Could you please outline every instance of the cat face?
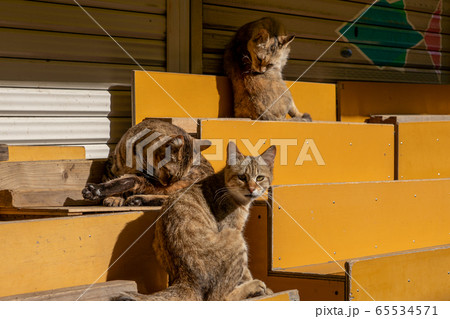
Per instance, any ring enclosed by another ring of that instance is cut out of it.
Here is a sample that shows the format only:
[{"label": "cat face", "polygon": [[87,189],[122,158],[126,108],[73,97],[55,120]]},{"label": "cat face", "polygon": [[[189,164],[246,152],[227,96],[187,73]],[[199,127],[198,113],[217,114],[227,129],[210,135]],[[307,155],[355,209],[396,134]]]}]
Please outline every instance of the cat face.
[{"label": "cat face", "polygon": [[270,187],[273,176],[273,166],[276,153],[276,147],[274,146],[269,147],[262,155],[255,157],[247,156],[243,156],[232,141],[228,145],[227,165],[225,169],[225,184],[229,192],[236,202],[245,205],[264,194],[265,191]]},{"label": "cat face", "polygon": [[291,36],[282,35],[276,36],[270,36],[267,30],[263,29],[257,32],[247,44],[247,49],[250,55],[251,63],[251,72],[254,74],[262,74],[271,69],[276,69],[280,71],[284,66],[286,64],[290,49],[289,44],[294,40],[295,36],[291,35]]}]

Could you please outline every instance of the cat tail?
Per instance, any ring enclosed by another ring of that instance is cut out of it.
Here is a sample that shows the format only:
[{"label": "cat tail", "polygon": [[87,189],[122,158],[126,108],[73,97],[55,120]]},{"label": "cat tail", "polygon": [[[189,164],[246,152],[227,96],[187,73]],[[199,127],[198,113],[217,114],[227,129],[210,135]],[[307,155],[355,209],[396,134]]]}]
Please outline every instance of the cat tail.
[{"label": "cat tail", "polygon": [[116,301],[199,301],[203,298],[192,288],[182,284],[175,284],[163,290],[150,295],[141,294],[136,292],[123,292],[118,296],[110,299]]}]

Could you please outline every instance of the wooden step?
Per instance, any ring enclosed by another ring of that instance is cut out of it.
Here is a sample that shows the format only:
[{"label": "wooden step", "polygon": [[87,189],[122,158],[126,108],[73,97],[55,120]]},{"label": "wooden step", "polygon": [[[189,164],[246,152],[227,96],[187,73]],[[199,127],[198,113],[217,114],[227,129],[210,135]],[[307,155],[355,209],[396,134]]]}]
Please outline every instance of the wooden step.
[{"label": "wooden step", "polygon": [[363,122],[372,115],[381,114],[389,114],[448,115],[450,108],[450,85],[430,84],[385,83],[375,82],[339,82],[337,87],[338,93],[338,102],[340,113],[340,120],[347,122]]},{"label": "wooden step", "polygon": [[137,284],[133,281],[119,280],[110,281],[91,285],[86,285],[67,288],[63,288],[51,290],[17,295],[0,298],[0,301],[109,301],[112,297],[116,296],[122,292],[127,291],[137,292]]},{"label": "wooden step", "polygon": [[306,183],[350,182],[363,181],[394,180],[394,129],[393,125],[360,124],[320,122],[307,123],[291,122],[258,122],[242,119],[207,119],[200,122],[201,139],[210,139],[215,146],[208,149],[203,153],[210,161],[216,171],[224,167],[226,159],[226,148],[229,141],[233,140],[244,155],[259,154],[271,144],[278,145],[274,171],[274,185],[282,185]]},{"label": "wooden step", "polygon": [[292,274],[277,272],[272,271],[270,254],[272,245],[272,239],[271,227],[272,209],[263,203],[259,203],[252,207],[249,219],[245,231],[245,237],[247,241],[249,249],[249,267],[253,277],[262,280],[271,289],[275,292],[284,291],[294,289],[298,290],[303,301],[325,300],[332,301],[343,301],[345,294],[345,276],[335,276],[327,274],[306,273],[292,275]]},{"label": "wooden step", "polygon": [[136,282],[140,293],[150,293],[164,289],[167,285],[167,275],[159,265],[152,247],[152,242],[154,229],[153,225],[160,213],[156,212],[122,212],[110,214],[106,213],[82,216],[75,216],[22,221],[0,222],[0,239],[3,247],[0,252],[0,288],[0,297],[98,283],[114,280],[132,280]]},{"label": "wooden step", "polygon": [[[271,256],[271,269],[278,272],[291,272],[304,266],[320,266],[323,275],[324,265],[333,261],[344,262],[349,259],[395,252],[447,244],[449,239],[448,226],[450,222],[449,210],[450,198],[448,191],[450,187],[450,179],[429,180],[353,183],[286,186],[278,186],[273,188],[273,210],[271,224],[272,229]],[[330,267],[330,274],[336,273],[336,268]]]},{"label": "wooden step", "polygon": [[25,161],[36,161],[59,160],[67,160],[86,159],[86,154],[84,146],[28,146],[6,145],[0,145],[0,161],[18,162]]},{"label": "wooden step", "polygon": [[297,290],[288,290],[290,291],[285,291],[266,296],[257,297],[248,299],[245,301],[300,301],[300,299],[299,294]]},{"label": "wooden step", "polygon": [[450,274],[449,270],[450,260],[450,245],[435,246],[426,248],[349,260],[346,265],[347,272],[346,281],[347,288],[346,299],[360,301],[366,300],[387,301],[432,301],[449,301],[450,281]]},{"label": "wooden step", "polygon": [[[135,71],[133,87],[133,124],[137,124],[146,118],[174,117],[191,118],[214,118],[231,117],[233,113],[233,95],[230,81],[225,76],[219,76],[171,73],[167,72],[151,72]],[[301,112],[309,112],[314,120],[323,121],[336,121],[336,86],[332,84],[297,82],[292,86],[293,82],[286,81],[294,100]]]}]

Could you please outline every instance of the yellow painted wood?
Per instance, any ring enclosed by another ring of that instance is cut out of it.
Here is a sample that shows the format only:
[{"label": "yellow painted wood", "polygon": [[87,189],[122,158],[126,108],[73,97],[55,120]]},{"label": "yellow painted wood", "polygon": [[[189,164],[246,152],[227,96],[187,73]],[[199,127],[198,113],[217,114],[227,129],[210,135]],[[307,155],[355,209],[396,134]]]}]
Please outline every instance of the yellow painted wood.
[{"label": "yellow painted wood", "polygon": [[450,281],[449,269],[450,261],[450,245],[443,245],[445,246],[433,247],[388,255],[376,256],[349,261],[347,266],[351,276],[347,278],[349,286],[349,295],[346,297],[352,300],[361,301],[374,299],[378,301],[418,301],[422,300],[435,301],[449,301]]},{"label": "yellow painted wood", "polygon": [[418,84],[394,83],[356,82],[340,82],[338,85],[338,101],[340,109],[341,121],[359,122],[363,122],[372,115],[381,114],[449,114],[450,106],[450,85]]},{"label": "yellow painted wood", "polygon": [[166,284],[166,275],[158,266],[151,244],[154,228],[150,229],[139,241],[108,270],[111,265],[155,220],[159,214],[154,212],[147,213],[139,212],[108,214],[63,218],[59,218],[14,222],[0,222],[0,239],[2,246],[0,253],[0,296],[6,296],[89,284],[111,280],[132,280],[136,281],[141,292],[151,292],[165,288]]},{"label": "yellow painted wood", "polygon": [[[231,117],[232,113],[233,99],[231,86],[229,81],[226,77],[218,76],[152,72],[135,71],[134,78],[134,125],[140,122],[146,117],[183,117],[204,118]],[[314,120],[331,121],[336,121],[336,86],[332,84],[297,82],[292,86],[290,90],[297,105],[301,111],[310,113]],[[288,81],[286,85],[291,86],[292,82]],[[172,95],[173,99],[168,94]],[[155,81],[159,83],[160,87]]]},{"label": "yellow painted wood", "polygon": [[450,222],[449,208],[450,204],[450,179],[430,180],[378,182],[281,186],[273,188],[274,207],[273,216],[273,254],[272,265],[274,269],[326,263],[334,259],[339,261],[366,256],[447,244],[450,239],[448,226]]},{"label": "yellow painted wood", "polygon": [[81,146],[15,146],[12,145],[8,146],[9,154],[9,162],[36,161],[59,160],[68,160],[85,159],[85,148]]},{"label": "yellow painted wood", "polygon": [[407,123],[400,123],[398,126],[398,175],[400,180],[405,179],[450,178],[450,121],[446,122],[429,122]]},{"label": "yellow painted wood", "polygon": [[252,299],[247,299],[247,301],[298,301],[300,300],[299,295],[297,290],[292,290],[288,291],[284,291],[279,293],[275,293],[271,295],[259,297],[251,298]]},{"label": "yellow painted wood", "polygon": [[306,301],[324,300],[333,301],[344,301],[344,276],[340,279],[330,278],[323,276],[299,276],[285,275],[273,273],[269,267],[269,239],[272,235],[269,233],[268,222],[271,212],[266,205],[262,205],[258,202],[251,210],[249,220],[245,229],[245,237],[247,241],[249,249],[249,268],[254,278],[262,280],[271,289],[276,293],[288,290],[297,289],[300,293],[301,300]]},{"label": "yellow painted wood", "polygon": [[210,161],[216,171],[224,167],[226,159],[226,147],[230,139],[236,141],[239,149],[246,155],[250,155],[255,144],[256,154],[260,154],[271,144],[285,145],[277,148],[277,156],[275,160],[274,177],[274,185],[306,183],[341,182],[362,181],[392,180],[394,172],[394,135],[393,126],[389,125],[334,123],[323,123],[273,122],[256,122],[249,120],[232,120],[213,119],[201,121],[201,138],[212,140],[216,146],[202,152]]}]

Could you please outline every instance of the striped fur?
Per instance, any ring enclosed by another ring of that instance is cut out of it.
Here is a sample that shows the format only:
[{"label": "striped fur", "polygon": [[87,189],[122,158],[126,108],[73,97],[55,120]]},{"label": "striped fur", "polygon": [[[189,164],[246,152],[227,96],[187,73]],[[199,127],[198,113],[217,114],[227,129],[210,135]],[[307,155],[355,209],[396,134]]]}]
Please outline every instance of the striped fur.
[{"label": "striped fur", "polygon": [[135,293],[123,293],[114,300],[240,300],[255,296],[272,293],[261,280],[253,279],[248,268],[248,258],[247,245],[243,236],[243,232],[249,213],[249,208],[253,200],[264,193],[271,184],[273,164],[276,151],[274,145],[259,157],[245,157],[230,143],[227,156],[237,158],[236,164],[227,166],[221,171],[195,184],[185,192],[181,191],[169,197],[162,208],[163,214],[156,224],[154,247],[158,259],[169,275],[171,286],[167,289],[149,296]]},{"label": "striped fur", "polygon": [[[82,192],[85,199],[102,199],[105,206],[118,206],[127,205],[134,206],[154,204],[160,204],[163,199],[179,190],[189,186],[196,181],[214,173],[212,166],[201,154],[195,154],[194,139],[181,128],[163,121],[152,119],[147,119],[131,128],[123,135],[116,148],[107,161],[104,177],[104,183],[98,184],[88,184]],[[194,165],[194,156],[200,156],[200,165]]]},{"label": "striped fur", "polygon": [[271,18],[264,18],[247,24],[239,29],[226,49],[224,60],[225,71],[232,83],[234,96],[234,109],[235,117],[265,120],[285,120],[287,114],[296,121],[312,121],[309,113],[300,113],[295,105],[291,95],[282,77],[282,71],[287,61],[290,50],[289,45],[294,39],[294,35],[288,36],[283,25]]}]

